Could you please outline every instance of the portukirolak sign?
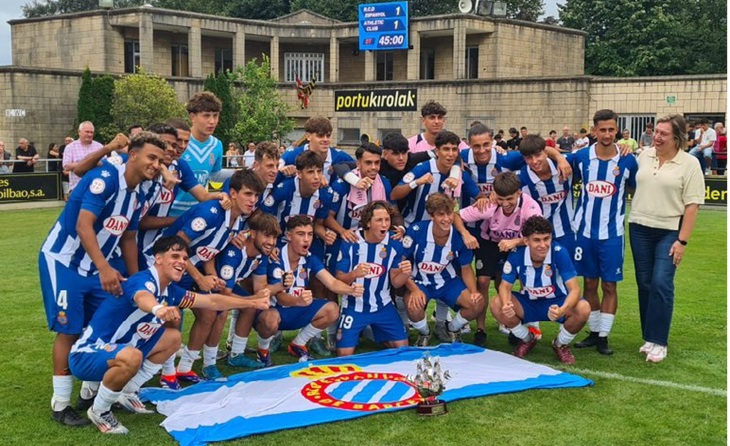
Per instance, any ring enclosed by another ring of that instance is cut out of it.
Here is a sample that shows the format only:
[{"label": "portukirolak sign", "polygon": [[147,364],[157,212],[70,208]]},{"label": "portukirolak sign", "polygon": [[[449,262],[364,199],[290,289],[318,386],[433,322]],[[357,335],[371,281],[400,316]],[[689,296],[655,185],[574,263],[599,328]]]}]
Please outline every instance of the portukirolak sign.
[{"label": "portukirolak sign", "polygon": [[417,111],[417,89],[389,89],[387,90],[357,90],[335,91],[335,112],[354,111]]}]

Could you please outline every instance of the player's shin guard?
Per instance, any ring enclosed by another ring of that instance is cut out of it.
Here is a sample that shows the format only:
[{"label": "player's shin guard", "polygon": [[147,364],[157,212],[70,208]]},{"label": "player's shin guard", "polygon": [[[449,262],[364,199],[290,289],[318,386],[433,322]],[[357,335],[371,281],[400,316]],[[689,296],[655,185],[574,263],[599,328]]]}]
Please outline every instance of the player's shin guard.
[{"label": "player's shin guard", "polygon": [[614,314],[600,312],[600,324],[599,331],[599,337],[607,337],[611,331],[615,316]]},{"label": "player's shin guard", "polygon": [[51,404],[54,411],[61,411],[70,405],[70,401],[73,390],[73,375],[54,375],[52,380],[53,382],[53,395]]},{"label": "player's shin guard", "polygon": [[601,324],[601,314],[600,310],[591,310],[588,320],[588,327],[591,332],[599,332]]},{"label": "player's shin guard", "polygon": [[175,365],[175,354],[173,354],[162,364],[161,373],[164,376],[172,376],[176,374]]},{"label": "player's shin guard", "polygon": [[248,337],[244,337],[238,336],[234,333],[232,337],[231,348],[231,355],[237,355],[245,353],[245,351],[248,341]]},{"label": "player's shin guard", "polygon": [[200,350],[189,350],[187,346],[183,349],[182,356],[178,364],[177,371],[181,373],[186,373],[191,371],[194,361],[200,358]]},{"label": "player's shin guard", "polygon": [[308,341],[316,336],[319,336],[322,330],[315,327],[310,323],[301,330],[297,335],[292,342],[293,344],[302,346],[306,345]]},{"label": "player's shin guard", "polygon": [[430,332],[426,318],[422,319],[424,320],[413,322],[413,327],[422,335],[428,335]]},{"label": "player's shin guard", "polygon": [[102,383],[99,388],[98,392],[93,404],[92,409],[96,414],[101,414],[107,412],[111,410],[111,406],[116,402],[122,392],[120,391],[113,391],[108,388]]}]

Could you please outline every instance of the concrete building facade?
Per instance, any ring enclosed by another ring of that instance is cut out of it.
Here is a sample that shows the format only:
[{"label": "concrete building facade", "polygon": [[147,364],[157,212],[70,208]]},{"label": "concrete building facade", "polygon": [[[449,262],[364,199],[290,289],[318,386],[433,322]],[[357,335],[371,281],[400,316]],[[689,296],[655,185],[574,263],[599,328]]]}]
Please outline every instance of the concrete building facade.
[{"label": "concrete building facade", "polygon": [[[288,136],[294,140],[308,116],[323,115],[331,119],[335,128],[334,142],[343,145],[354,145],[362,132],[379,139],[387,131],[398,130],[407,136],[421,131],[419,106],[433,98],[448,108],[447,127],[464,136],[470,122],[478,119],[495,128],[525,127],[543,134],[566,125],[574,129],[589,125],[592,114],[599,108],[612,108],[622,116],[620,125],[640,129],[646,121],[671,112],[725,118],[727,97],[726,75],[620,79],[584,76],[584,32],[536,23],[460,14],[411,19],[409,51],[358,51],[358,23],[344,23],[304,10],[270,21],[244,20],[143,7],[10,21],[12,33],[13,66],[0,68],[0,139],[12,141],[24,136],[37,142],[39,147],[61,140],[73,126],[82,70],[88,66],[94,73],[118,75],[134,72],[137,66],[167,78],[182,101],[201,89],[204,77],[213,72],[241,65],[265,55],[271,59],[272,74],[279,82],[279,91],[291,106],[298,131]],[[349,92],[367,94],[378,89],[416,94],[416,111],[337,109],[336,95]],[[295,84],[297,75],[305,82],[314,77],[318,82],[307,109],[298,108]]]}]

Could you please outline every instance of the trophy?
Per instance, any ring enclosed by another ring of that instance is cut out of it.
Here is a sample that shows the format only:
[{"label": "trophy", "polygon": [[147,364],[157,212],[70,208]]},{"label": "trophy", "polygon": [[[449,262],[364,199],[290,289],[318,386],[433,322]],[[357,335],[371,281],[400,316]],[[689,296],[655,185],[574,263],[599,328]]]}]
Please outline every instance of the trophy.
[{"label": "trophy", "polygon": [[448,370],[442,373],[439,357],[432,358],[427,351],[421,361],[417,362],[417,373],[406,377],[407,381],[413,385],[421,398],[421,402],[417,406],[416,412],[420,415],[439,415],[447,413],[446,403],[437,398],[445,389],[445,382],[450,379]]}]

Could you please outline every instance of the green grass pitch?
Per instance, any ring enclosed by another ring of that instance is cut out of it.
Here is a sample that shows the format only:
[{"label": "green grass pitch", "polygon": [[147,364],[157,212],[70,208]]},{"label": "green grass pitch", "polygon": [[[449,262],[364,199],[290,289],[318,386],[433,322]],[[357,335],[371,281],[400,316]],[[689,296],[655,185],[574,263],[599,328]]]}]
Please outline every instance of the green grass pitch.
[{"label": "green grass pitch", "polygon": [[[593,350],[573,350],[578,362],[574,367],[560,367],[549,345],[557,331],[556,324],[543,323],[544,338],[527,359],[576,373],[595,381],[595,387],[563,390],[538,390],[449,403],[449,415],[423,419],[410,410],[252,437],[228,443],[234,445],[434,445],[627,445],[719,445],[727,443],[726,397],[727,363],[727,234],[725,210],[703,209],[676,279],[676,303],[668,357],[662,364],[648,364],[637,350],[642,345],[631,254],[627,244],[624,281],[619,284],[619,309],[610,345],[617,352],[611,357],[603,357]],[[140,416],[117,412],[120,419],[132,432],[122,437],[103,436],[93,426],[75,429],[63,427],[50,420],[52,334],[47,330],[38,281],[37,258],[39,247],[59,212],[58,208],[0,212],[1,241],[0,247],[0,298],[3,308],[0,318],[0,445],[79,445],[134,444],[163,445],[175,443],[159,425],[163,415]],[[489,348],[507,352],[510,348],[490,317],[488,321]],[[279,352],[274,357],[278,363],[295,361]],[[223,366],[224,374],[234,372]],[[366,343],[364,349],[376,348]]]}]

